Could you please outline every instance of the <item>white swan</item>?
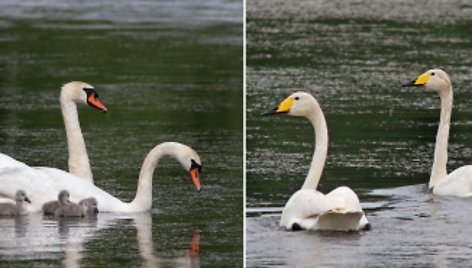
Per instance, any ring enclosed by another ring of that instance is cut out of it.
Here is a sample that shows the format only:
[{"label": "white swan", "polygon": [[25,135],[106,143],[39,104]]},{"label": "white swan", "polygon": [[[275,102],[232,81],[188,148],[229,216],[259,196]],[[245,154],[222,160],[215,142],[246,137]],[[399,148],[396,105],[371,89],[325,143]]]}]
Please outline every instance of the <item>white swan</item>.
[{"label": "white swan", "polygon": [[446,195],[462,197],[467,197],[472,196],[472,165],[463,166],[455,170],[447,175],[447,167],[448,154],[447,150],[451,116],[453,101],[453,94],[452,85],[448,75],[442,69],[432,69],[422,74],[412,81],[402,86],[407,87],[423,87],[428,91],[438,92],[440,98],[441,104],[440,120],[437,133],[434,154],[434,158],[429,183],[429,188],[432,189],[433,193],[439,195]]},{"label": "white swan", "polygon": [[[82,103],[87,104],[101,111],[106,112],[107,110],[105,106],[99,101],[97,92],[95,90],[92,86],[86,83],[77,81],[73,81],[63,85],[60,95],[60,99],[61,109],[66,132],[69,156],[68,164],[70,173],[76,175],[92,182],[93,182],[93,177],[89,161],[83,136],[81,130],[79,122],[76,103]],[[0,167],[5,167],[17,165],[17,161],[3,154],[0,154]]]},{"label": "white swan", "polygon": [[75,202],[91,196],[95,198],[98,202],[98,210],[101,212],[137,212],[151,210],[152,202],[152,181],[154,170],[159,160],[164,156],[170,156],[178,160],[183,167],[188,170],[197,189],[200,190],[199,173],[201,169],[200,159],[198,155],[194,150],[187,146],[176,142],[166,142],[158,145],[149,152],[144,161],[140,171],[136,195],[133,201],[128,203],[122,201],[96,186],[92,183],[76,176],[58,169],[48,168],[31,168],[19,162],[16,166],[0,168],[0,194],[7,196],[13,196],[17,188],[27,191],[32,202],[29,211],[40,211],[43,204],[56,198],[59,192],[64,189],[70,190],[71,201]]},{"label": "white swan", "polygon": [[316,99],[310,94],[305,92],[299,91],[286,98],[280,105],[265,115],[282,114],[305,117],[312,123],[315,132],[316,144],[311,166],[302,188],[292,195],[283,209],[281,218],[280,225],[290,230],[298,230],[302,229],[309,230],[354,231],[368,228],[370,227],[361,206],[357,196],[349,187],[339,187],[325,195],[316,190],[318,184],[323,170],[327,154],[328,144],[328,134],[327,127],[324,115]]}]

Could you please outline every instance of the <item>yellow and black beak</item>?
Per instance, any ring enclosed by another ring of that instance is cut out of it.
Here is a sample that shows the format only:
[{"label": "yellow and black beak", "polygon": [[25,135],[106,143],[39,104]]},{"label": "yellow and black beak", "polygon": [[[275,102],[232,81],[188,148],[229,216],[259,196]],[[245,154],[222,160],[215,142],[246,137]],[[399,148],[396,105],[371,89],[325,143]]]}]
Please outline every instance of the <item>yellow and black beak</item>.
[{"label": "yellow and black beak", "polygon": [[263,114],[265,116],[271,115],[278,114],[288,113],[293,105],[294,99],[293,97],[288,97],[283,101],[276,107]]},{"label": "yellow and black beak", "polygon": [[408,83],[402,85],[402,87],[418,87],[425,86],[431,76],[431,73],[429,72],[425,72],[419,76],[414,80]]}]

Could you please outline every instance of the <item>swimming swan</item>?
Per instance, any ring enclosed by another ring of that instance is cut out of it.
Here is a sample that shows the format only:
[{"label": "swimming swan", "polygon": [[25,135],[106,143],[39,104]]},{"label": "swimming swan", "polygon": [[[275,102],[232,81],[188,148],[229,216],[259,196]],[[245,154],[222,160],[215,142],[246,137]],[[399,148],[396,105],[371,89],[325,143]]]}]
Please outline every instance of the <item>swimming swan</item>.
[{"label": "swimming swan", "polygon": [[13,216],[26,215],[27,213],[24,202],[26,202],[31,203],[30,199],[27,196],[24,190],[18,190],[15,194],[15,199],[16,203],[14,204],[8,203],[4,203],[0,204],[0,216]]},{"label": "swimming swan", "polygon": [[[87,208],[85,204],[85,203],[80,204],[76,204],[70,201],[70,195],[68,191],[67,190],[63,190],[58,194],[59,207],[55,210],[54,215],[57,217],[83,217],[87,215]],[[44,207],[43,205],[43,209],[44,211]]]},{"label": "swimming swan", "polygon": [[144,161],[140,171],[136,195],[133,201],[129,203],[123,202],[90,182],[61,170],[49,168],[44,169],[40,168],[31,168],[21,163],[13,167],[8,167],[0,168],[0,194],[7,196],[11,196],[18,189],[25,189],[29,194],[32,203],[29,207],[29,211],[40,211],[44,203],[56,199],[59,192],[64,189],[69,189],[72,201],[76,202],[85,198],[92,196],[98,201],[98,210],[101,212],[138,212],[150,210],[152,206],[152,184],[153,174],[159,160],[164,156],[170,156],[176,159],[189,173],[197,189],[200,190],[199,172],[201,171],[201,162],[197,153],[192,149],[186,145],[174,142],[166,142],[158,145],[149,152]]},{"label": "swimming swan", "polygon": [[287,98],[278,106],[264,115],[285,114],[306,117],[312,124],[314,128],[316,141],[315,150],[309,171],[302,188],[293,194],[286,204],[282,212],[280,226],[284,227],[289,230],[322,230],[345,231],[356,231],[370,227],[361,206],[357,196],[349,187],[339,187],[325,195],[316,190],[323,170],[327,154],[328,144],[328,131],[324,115],[316,99],[311,94],[300,91],[294,93]]},{"label": "swimming swan", "polygon": [[96,214],[99,212],[98,207],[98,201],[93,197],[89,197],[91,198],[82,199],[78,204],[86,209],[85,210],[86,215],[91,215]]},{"label": "swimming swan", "polygon": [[61,207],[71,203],[69,199],[70,199],[70,193],[66,190],[61,190],[58,195],[57,200],[48,202],[42,205],[42,210],[45,215],[49,215],[64,216],[64,212],[71,214],[69,211],[79,211],[74,215],[67,215],[70,216],[85,216],[98,213],[97,204],[96,199],[92,197],[88,198],[82,200],[78,203],[79,209],[74,208],[78,205],[70,206],[73,208],[64,208],[58,213],[63,215],[56,215],[57,210]]},{"label": "swimming swan", "polygon": [[[99,101],[97,92],[95,90],[92,86],[83,82],[74,81],[66,84],[61,88],[60,99],[61,109],[64,122],[67,139],[69,158],[68,162],[69,168],[69,172],[92,182],[93,182],[93,177],[89,161],[83,136],[81,130],[78,117],[77,107],[76,103],[85,103],[101,111],[106,112],[107,110],[105,106]],[[11,161],[12,159],[4,154],[0,154],[0,167],[5,167],[18,164],[16,160]]]},{"label": "swimming swan", "polygon": [[429,188],[432,189],[433,193],[439,195],[446,195],[462,197],[467,197],[472,196],[472,165],[463,166],[455,170],[447,175],[447,164],[448,154],[447,150],[453,101],[453,94],[452,85],[448,75],[442,69],[432,69],[422,74],[412,81],[402,86],[405,87],[422,87],[429,91],[435,92],[439,94],[441,105],[440,120],[437,133],[434,154],[434,158],[429,183]]}]

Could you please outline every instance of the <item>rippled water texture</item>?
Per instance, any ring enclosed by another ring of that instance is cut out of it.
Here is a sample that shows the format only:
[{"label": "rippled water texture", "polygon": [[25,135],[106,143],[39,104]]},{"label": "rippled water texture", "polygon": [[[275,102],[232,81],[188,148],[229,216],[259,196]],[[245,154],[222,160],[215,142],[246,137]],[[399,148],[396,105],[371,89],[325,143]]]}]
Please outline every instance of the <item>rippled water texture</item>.
[{"label": "rippled water texture", "polygon": [[[459,266],[467,263],[472,247],[462,238],[468,236],[470,200],[431,197],[424,185],[428,182],[439,115],[439,100],[437,95],[416,88],[403,89],[400,85],[415,78],[420,73],[433,67],[443,68],[449,73],[453,82],[455,100],[449,148],[448,170],[471,163],[472,133],[471,85],[472,79],[472,5],[464,1],[279,1],[258,0],[247,3],[247,205],[247,262],[249,267],[272,265],[294,267],[358,267],[371,266],[404,267]],[[325,193],[341,185],[347,185],[358,193],[373,227],[372,231],[357,233],[288,233],[278,227],[281,209],[292,193],[299,189],[307,172],[313,149],[313,132],[308,120],[285,116],[265,118],[260,115],[294,91],[301,89],[310,91],[317,97],[325,113],[330,135],[329,154],[319,189]],[[380,194],[372,190],[381,188],[393,189]]]},{"label": "rippled water texture", "polygon": [[152,212],[141,215],[99,214],[96,220],[60,221],[34,214],[20,219],[0,219],[0,266],[57,266],[63,264],[90,266],[205,267],[212,265],[242,266],[243,251],[242,182],[242,87],[242,1],[217,0],[198,3],[191,1],[48,1],[1,1],[0,7],[0,151],[30,165],[55,167],[67,170],[67,154],[64,129],[58,100],[60,85],[72,80],[82,80],[94,85],[109,112],[103,115],[89,107],[79,107],[79,114],[96,184],[122,200],[130,201],[134,196],[140,166],[145,156],[156,144],[166,141],[178,141],[189,145],[198,151],[203,163],[201,178],[203,190],[196,192],[186,171],[172,159],[161,160],[154,176]]}]

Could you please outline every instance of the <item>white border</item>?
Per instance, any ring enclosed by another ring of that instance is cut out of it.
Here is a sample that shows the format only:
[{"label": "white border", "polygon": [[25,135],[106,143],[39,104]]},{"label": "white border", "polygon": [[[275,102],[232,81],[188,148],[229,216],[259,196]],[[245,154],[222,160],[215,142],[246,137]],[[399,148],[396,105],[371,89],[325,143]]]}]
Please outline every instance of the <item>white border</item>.
[{"label": "white border", "polygon": [[247,72],[246,63],[247,62],[246,51],[246,0],[243,0],[243,267],[246,267],[246,234],[246,188],[246,161],[247,151],[246,144],[247,146],[246,139],[246,117],[246,70]]}]

